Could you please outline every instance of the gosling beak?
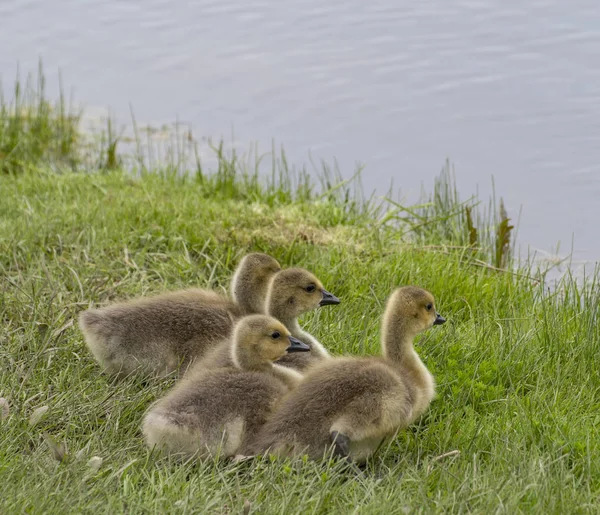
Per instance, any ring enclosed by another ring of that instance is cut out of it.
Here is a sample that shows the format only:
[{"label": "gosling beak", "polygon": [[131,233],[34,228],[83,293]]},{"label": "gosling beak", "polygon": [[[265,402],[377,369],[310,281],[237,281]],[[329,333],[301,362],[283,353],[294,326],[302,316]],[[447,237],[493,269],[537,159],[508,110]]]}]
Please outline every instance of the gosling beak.
[{"label": "gosling beak", "polygon": [[289,353],[294,352],[305,352],[310,351],[310,347],[308,345],[292,336],[289,336],[290,346],[285,350]]},{"label": "gosling beak", "polygon": [[436,313],[436,318],[433,323],[433,325],[440,325],[445,323],[446,321],[447,320],[438,313]]},{"label": "gosling beak", "polygon": [[334,305],[340,304],[340,299],[326,290],[322,288],[322,299],[319,304],[319,306]]}]

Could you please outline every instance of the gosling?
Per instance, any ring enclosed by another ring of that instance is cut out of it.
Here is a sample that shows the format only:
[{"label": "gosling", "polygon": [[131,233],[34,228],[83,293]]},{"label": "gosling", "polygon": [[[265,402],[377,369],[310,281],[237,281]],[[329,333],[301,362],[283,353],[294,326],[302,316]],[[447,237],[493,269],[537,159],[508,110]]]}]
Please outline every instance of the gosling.
[{"label": "gosling", "polygon": [[[286,326],[293,336],[306,343],[310,348],[312,352],[287,354],[278,360],[278,364],[300,371],[304,371],[310,366],[330,357],[329,353],[316,338],[300,328],[297,318],[303,314],[322,306],[339,304],[340,300],[325,289],[319,279],[307,270],[299,268],[290,268],[277,273],[271,280],[267,296],[266,305],[267,313],[280,321]],[[201,369],[210,369],[231,366],[231,356],[226,343],[213,347],[194,368]]]},{"label": "gosling", "polygon": [[434,396],[434,379],[414,350],[413,343],[415,336],[435,325],[443,324],[446,320],[436,312],[434,297],[427,291],[417,287],[407,286],[396,290],[388,300],[383,318],[381,340],[382,356],[357,358],[345,357],[323,361],[308,372],[299,387],[284,400],[273,416],[241,452],[246,455],[267,452],[282,456],[306,454],[313,459],[322,458],[329,452],[360,464],[373,454],[382,441],[413,422],[425,412]]},{"label": "gosling", "polygon": [[315,364],[331,357],[325,347],[312,335],[301,329],[297,320],[299,316],[321,306],[334,305],[340,304],[340,299],[326,290],[318,278],[306,270],[299,268],[290,268],[279,273],[271,279],[271,285],[268,291],[266,303],[268,314],[278,319],[289,329],[293,336],[305,342],[311,349],[311,353],[287,355],[278,360],[278,364],[302,371]]},{"label": "gosling", "polygon": [[106,372],[122,377],[135,373],[146,375],[162,376],[174,372],[181,366],[185,368],[214,344],[230,335],[235,321],[245,314],[264,311],[264,304],[271,277],[281,270],[279,263],[272,257],[262,253],[251,253],[244,257],[238,266],[233,278],[231,288],[233,301],[224,296],[208,290],[194,289],[166,293],[116,304],[99,309],[89,309],[80,314],[79,321],[87,346]]},{"label": "gosling", "polygon": [[243,318],[236,324],[229,348],[234,366],[188,375],[167,394],[150,408],[144,419],[142,428],[147,445],[184,458],[193,456],[204,457],[215,456],[232,457],[246,441],[248,435],[252,435],[265,423],[273,408],[280,398],[298,385],[302,377],[299,373],[272,363],[286,353],[304,352],[311,350],[306,344],[293,337],[282,323],[266,315],[252,315]]}]

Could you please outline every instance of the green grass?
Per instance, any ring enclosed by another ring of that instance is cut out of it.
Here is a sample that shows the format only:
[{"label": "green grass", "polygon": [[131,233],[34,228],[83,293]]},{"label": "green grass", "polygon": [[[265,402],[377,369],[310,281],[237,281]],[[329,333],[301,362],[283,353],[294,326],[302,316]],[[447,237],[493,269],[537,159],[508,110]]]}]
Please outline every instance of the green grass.
[{"label": "green grass", "polygon": [[[294,176],[280,157],[267,181],[216,146],[219,167],[214,173],[201,168],[188,177],[178,176],[172,169],[131,173],[109,169],[121,163],[116,155],[100,173],[76,173],[32,160],[17,173],[0,174],[0,395],[8,401],[10,414],[0,422],[0,513],[330,513],[467,513],[597,513],[600,500],[600,379],[596,365],[600,352],[598,280],[593,276],[581,285],[567,278],[549,292],[541,275],[529,269],[495,270],[515,265],[506,246],[508,221],[493,207],[479,215],[474,203],[458,200],[448,169],[441,175],[430,201],[419,207],[365,201],[349,183],[336,186],[332,174],[322,176],[322,188],[314,187],[302,173]],[[143,444],[139,426],[146,407],[172,384],[170,380],[112,382],[101,373],[85,346],[75,322],[77,313],[91,305],[195,285],[225,291],[239,258],[252,249],[269,252],[285,266],[303,266],[315,272],[327,288],[343,300],[340,306],[323,308],[304,317],[302,323],[336,354],[371,354],[379,352],[379,322],[386,296],[398,285],[415,284],[430,289],[448,323],[431,330],[418,341],[419,352],[438,380],[438,395],[427,415],[376,455],[364,471],[348,470],[343,464],[261,460],[239,464],[213,462],[177,464],[151,454]],[[46,405],[49,409],[32,425],[31,415]],[[94,455],[104,460],[98,470],[87,463]]]}]

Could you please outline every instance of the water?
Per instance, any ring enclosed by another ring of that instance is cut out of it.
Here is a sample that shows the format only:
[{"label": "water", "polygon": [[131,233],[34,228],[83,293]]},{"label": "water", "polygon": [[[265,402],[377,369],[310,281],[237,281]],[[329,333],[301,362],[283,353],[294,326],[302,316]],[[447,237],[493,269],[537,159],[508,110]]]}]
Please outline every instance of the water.
[{"label": "water", "polygon": [[392,178],[407,200],[416,200],[422,183],[428,190],[447,156],[455,163],[459,188],[466,198],[478,188],[483,195],[489,193],[493,174],[497,192],[504,197],[509,214],[515,217],[523,206],[518,238],[522,246],[551,252],[560,240],[562,251],[569,252],[573,235],[576,259],[598,261],[600,249],[596,219],[600,217],[600,140],[600,3],[594,0],[431,0],[401,4],[390,0],[295,0],[281,1],[201,0],[193,3],[180,0],[98,0],[90,3],[77,0],[3,0],[0,4],[0,70],[5,86],[13,82],[17,60],[23,70],[34,70],[42,56],[49,84],[54,84],[60,67],[65,85],[74,85],[76,98],[88,106],[110,107],[119,120],[128,121],[130,102],[139,121],[158,124],[178,119],[193,124],[195,134],[232,139],[245,144],[255,140],[267,151],[273,138],[284,145],[291,163],[303,163],[312,157],[338,160],[343,173],[349,177],[357,161],[367,164],[363,179],[367,188],[385,192]]}]

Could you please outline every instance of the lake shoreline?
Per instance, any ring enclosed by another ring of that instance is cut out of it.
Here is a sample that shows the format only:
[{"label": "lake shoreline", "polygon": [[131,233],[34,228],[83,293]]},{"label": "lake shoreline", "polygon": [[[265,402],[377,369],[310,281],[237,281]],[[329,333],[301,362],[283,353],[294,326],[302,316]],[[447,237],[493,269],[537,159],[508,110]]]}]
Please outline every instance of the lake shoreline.
[{"label": "lake shoreline", "polygon": [[[271,174],[265,177],[243,167],[238,155],[215,143],[216,167],[201,166],[183,175],[174,167],[139,166],[133,175],[120,151],[119,133],[108,127],[98,146],[89,146],[76,130],[77,118],[59,107],[37,102],[23,105],[20,120],[7,110],[0,117],[3,171],[0,175],[1,358],[0,475],[5,492],[0,499],[0,512],[234,512],[282,513],[363,511],[373,513],[398,511],[456,512],[586,512],[600,500],[600,422],[594,410],[600,390],[600,378],[592,366],[600,350],[599,281],[595,274],[582,283],[566,274],[550,292],[545,271],[515,261],[512,222],[499,199],[483,206],[460,199],[451,172],[439,175],[427,202],[414,206],[366,198],[360,187],[325,169],[318,179],[295,169],[278,153]],[[413,283],[432,291],[447,323],[419,338],[416,348],[437,381],[437,397],[423,418],[385,445],[360,473],[340,462],[274,461],[262,458],[249,462],[173,462],[147,450],[139,430],[144,412],[174,383],[172,378],[142,382],[132,379],[115,382],[103,374],[84,344],[76,319],[81,310],[125,299],[189,287],[210,288],[225,294],[237,262],[249,251],[269,252],[285,267],[308,267],[341,302],[340,306],[323,308],[302,317],[302,325],[335,355],[371,355],[379,352],[380,319],[386,298],[395,287]]]}]

